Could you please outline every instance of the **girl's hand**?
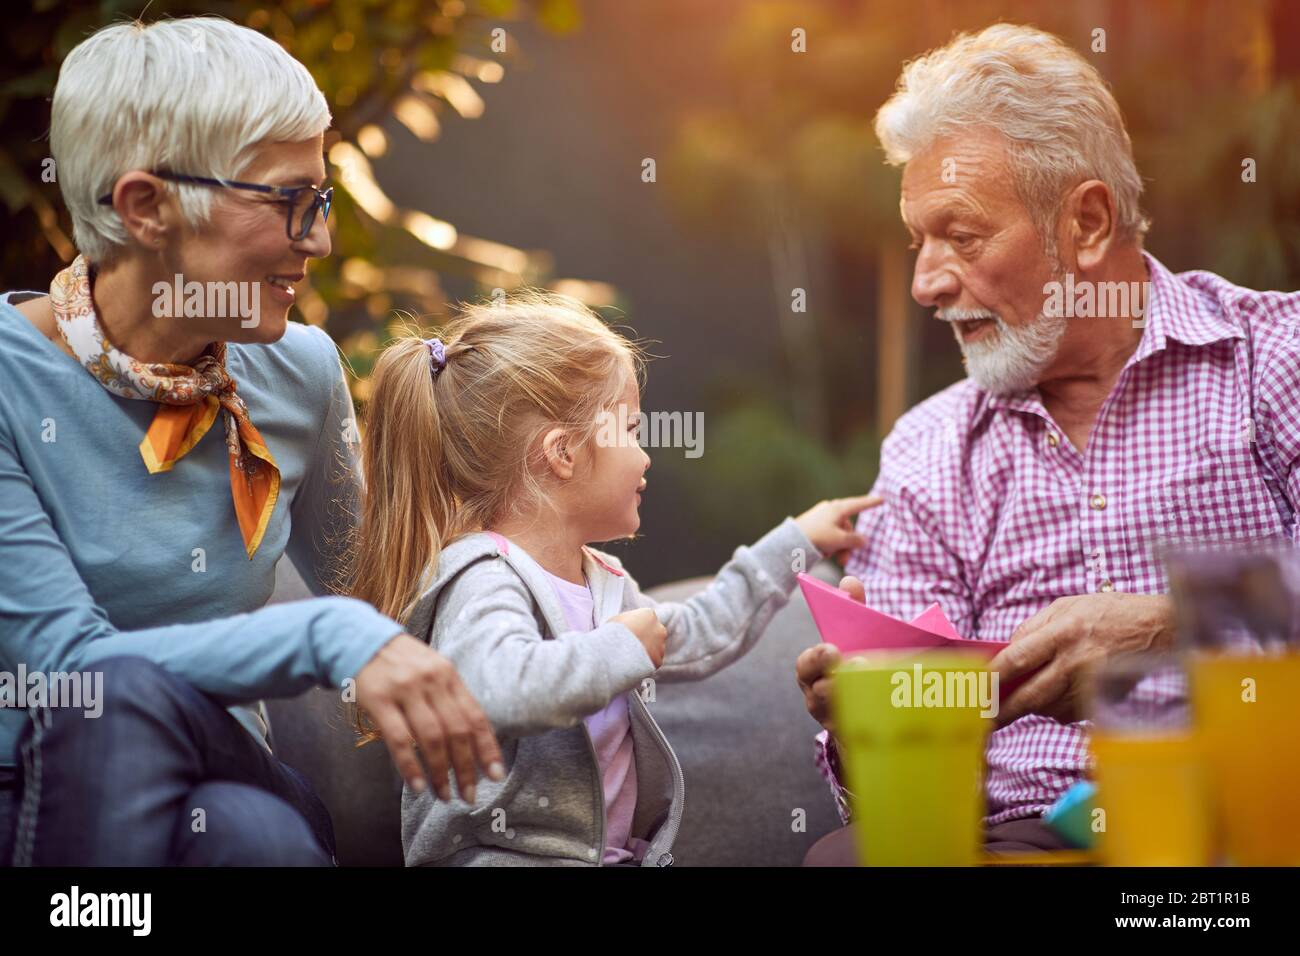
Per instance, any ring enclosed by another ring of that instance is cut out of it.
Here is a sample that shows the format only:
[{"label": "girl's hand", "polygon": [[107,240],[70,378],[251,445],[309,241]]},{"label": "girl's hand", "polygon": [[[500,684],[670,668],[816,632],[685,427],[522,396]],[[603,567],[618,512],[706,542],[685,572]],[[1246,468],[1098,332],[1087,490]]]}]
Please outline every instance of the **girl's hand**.
[{"label": "girl's hand", "polygon": [[614,616],[611,620],[621,623],[628,628],[641,643],[656,669],[662,665],[665,656],[667,633],[665,628],[652,608],[640,608]]},{"label": "girl's hand", "polygon": [[871,495],[854,497],[828,500],[819,503],[794,520],[812,543],[825,555],[835,555],[858,548],[864,543],[863,537],[855,532],[853,519],[860,511],[879,506],[885,499]]},{"label": "girl's hand", "polygon": [[[451,662],[427,645],[407,634],[400,634],[383,646],[359,673],[356,680],[356,703],[364,709],[384,740],[401,775],[415,792],[424,790],[425,772],[440,800],[449,800],[448,768],[454,768],[461,798],[472,804],[475,800],[476,768],[482,768],[492,780],[501,781],[505,775],[502,755],[490,724],[480,706],[465,687]],[[417,745],[425,763],[422,769]]]}]

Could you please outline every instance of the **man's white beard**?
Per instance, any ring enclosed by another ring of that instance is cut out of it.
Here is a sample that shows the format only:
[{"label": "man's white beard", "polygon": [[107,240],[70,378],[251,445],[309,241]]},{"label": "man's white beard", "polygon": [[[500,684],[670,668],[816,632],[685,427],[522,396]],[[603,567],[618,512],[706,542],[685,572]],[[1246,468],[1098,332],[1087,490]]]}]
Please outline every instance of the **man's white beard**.
[{"label": "man's white beard", "polygon": [[[1054,359],[1067,329],[1069,318],[1065,315],[1048,315],[1041,312],[1033,322],[1021,327],[1011,327],[992,311],[982,310],[973,311],[940,308],[936,316],[943,320],[986,318],[994,320],[997,336],[981,336],[981,341],[965,342],[954,325],[954,332],[963,355],[969,377],[982,389],[996,395],[1009,395],[1037,385],[1042,374]],[[1065,268],[1059,256],[1055,242],[1049,239],[1044,248],[1053,282],[1065,282]]]},{"label": "man's white beard", "polygon": [[989,314],[996,325],[996,336],[967,343],[958,338],[969,376],[984,390],[997,395],[1011,394],[1036,385],[1041,374],[1055,357],[1067,327],[1068,319],[1065,315],[1041,315],[1029,325],[1018,327],[1010,326],[997,316]]}]

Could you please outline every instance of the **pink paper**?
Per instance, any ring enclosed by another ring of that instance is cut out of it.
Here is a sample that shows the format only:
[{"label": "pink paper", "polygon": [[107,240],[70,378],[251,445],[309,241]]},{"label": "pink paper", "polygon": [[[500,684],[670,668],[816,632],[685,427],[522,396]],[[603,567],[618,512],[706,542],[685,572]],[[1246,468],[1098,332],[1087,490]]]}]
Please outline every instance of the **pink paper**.
[{"label": "pink paper", "polygon": [[961,640],[960,636],[946,616],[938,603],[933,603],[910,623],[914,626],[953,640]]},{"label": "pink paper", "polygon": [[872,609],[854,600],[841,590],[802,572],[798,580],[823,641],[834,644],[844,655],[879,650],[912,650],[942,648],[980,652],[990,659],[1007,646],[1009,642],[966,640],[958,634],[936,602],[909,623]]}]

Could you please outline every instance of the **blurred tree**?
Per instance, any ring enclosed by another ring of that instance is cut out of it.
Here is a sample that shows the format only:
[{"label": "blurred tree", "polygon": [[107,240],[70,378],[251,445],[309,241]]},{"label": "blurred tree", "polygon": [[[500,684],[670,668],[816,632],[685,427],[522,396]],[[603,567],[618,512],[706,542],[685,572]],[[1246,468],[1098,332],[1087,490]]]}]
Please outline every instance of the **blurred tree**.
[{"label": "blurred tree", "polygon": [[[874,103],[886,96],[898,66],[889,34],[869,25],[869,4],[765,2],[743,6],[719,45],[719,84],[681,124],[674,159],[681,169],[674,198],[687,218],[720,226],[733,241],[757,236],[767,245],[776,312],[788,366],[794,424],[821,442],[843,439],[846,420],[832,410],[840,400],[862,409],[863,375],[863,349],[853,357],[858,367],[837,366],[839,357],[850,358],[842,342],[867,325],[866,316],[844,316],[836,273],[847,266],[860,276],[900,271],[905,237],[898,216],[899,172],[882,164],[870,123]],[[881,281],[870,313],[891,331],[901,328],[909,313],[905,286]],[[888,425],[903,409],[902,390],[895,387],[886,410],[873,425]],[[852,373],[858,400],[832,393],[844,373]],[[907,340],[890,341],[891,367],[901,367]],[[795,289],[804,289],[806,300],[799,303]]]},{"label": "blurred tree", "polygon": [[765,374],[718,384],[707,455],[698,461],[696,517],[708,531],[730,538],[749,538],[791,503],[866,491],[876,470],[880,437],[914,397],[908,375],[917,329],[907,292],[906,236],[898,216],[899,171],[884,165],[870,124],[875,107],[887,96],[897,73],[900,17],[881,27],[874,4],[838,2],[807,4],[777,0],[743,5],[719,37],[716,85],[680,123],[674,153],[673,199],[682,217],[731,241],[765,243],[784,360],[773,390]]}]

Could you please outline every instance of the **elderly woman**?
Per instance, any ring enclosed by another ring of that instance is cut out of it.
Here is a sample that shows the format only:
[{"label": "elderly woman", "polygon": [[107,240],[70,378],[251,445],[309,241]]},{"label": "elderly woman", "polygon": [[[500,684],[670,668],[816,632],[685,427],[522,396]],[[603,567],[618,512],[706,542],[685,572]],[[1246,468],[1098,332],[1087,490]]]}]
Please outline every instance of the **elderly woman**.
[{"label": "elderly woman", "polygon": [[[51,146],[80,255],[49,284],[49,294],[13,293],[0,297],[0,659],[10,676],[8,706],[0,706],[0,854],[16,864],[329,864],[334,846],[329,816],[306,780],[271,754],[258,700],[320,685],[347,687],[379,727],[407,784],[449,797],[448,766],[471,801],[479,767],[500,778],[500,753],[484,716],[447,662],[364,602],[333,596],[267,607],[277,561],[287,553],[316,595],[326,595],[337,578],[355,491],[352,408],[335,347],[323,331],[286,321],[308,259],[330,253],[322,147],[330,111],[307,70],[263,35],[216,18],[108,26],[77,46],[63,65],[53,100]],[[79,702],[65,699],[73,686],[87,692]]]}]

